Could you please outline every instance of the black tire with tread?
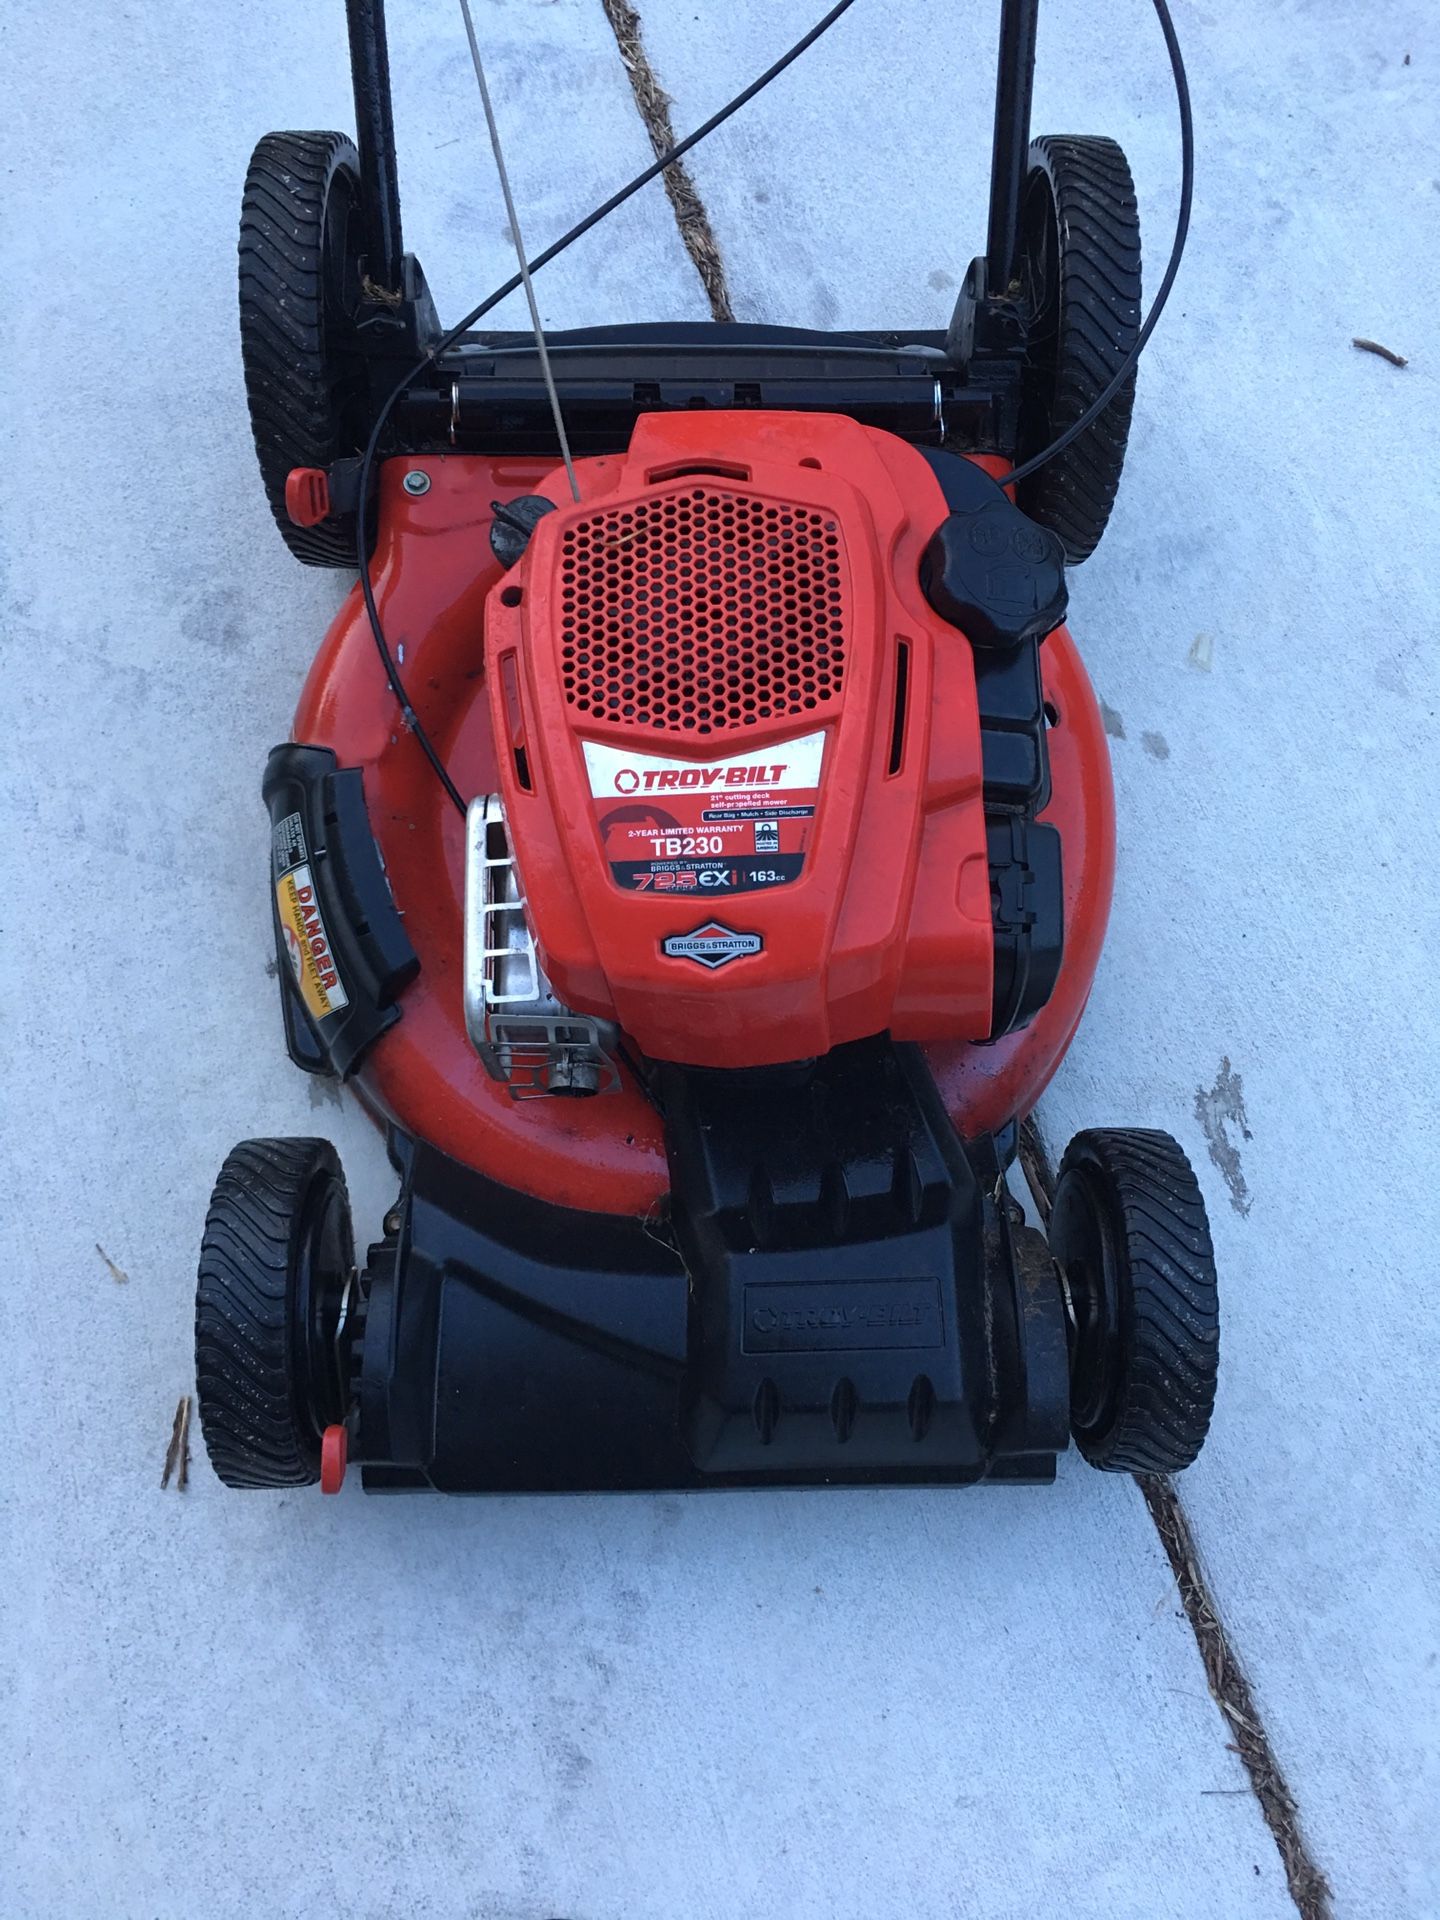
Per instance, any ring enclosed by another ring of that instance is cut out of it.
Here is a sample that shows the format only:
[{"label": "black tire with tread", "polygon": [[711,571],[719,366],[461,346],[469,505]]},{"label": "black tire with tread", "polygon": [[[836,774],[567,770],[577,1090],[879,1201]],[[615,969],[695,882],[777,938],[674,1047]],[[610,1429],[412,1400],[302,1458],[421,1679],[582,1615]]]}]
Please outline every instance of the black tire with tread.
[{"label": "black tire with tread", "polygon": [[311,1303],[297,1292],[306,1283],[308,1242],[320,1228],[320,1210],[329,1209],[328,1243],[336,1264],[348,1273],[354,1259],[348,1197],[338,1157],[328,1140],[275,1138],[244,1141],[229,1154],[214,1188],[203,1237],[197,1282],[195,1332],[197,1393],[202,1431],[212,1467],[223,1483],[232,1488],[275,1488],[309,1485],[319,1479],[322,1426],[342,1409],[315,1405],[329,1388],[311,1379],[305,1325]]},{"label": "black tire with tread", "polygon": [[347,238],[349,217],[360,193],[358,157],[351,139],[336,132],[279,132],[265,135],[254,150],[244,186],[239,246],[239,298],[242,359],[254,441],[267,499],[288,549],[306,565],[356,570],[356,524],[354,515],[337,515],[309,529],[295,526],[285,510],[285,480],[295,466],[324,467],[358,451],[353,415],[359,363],[346,349],[347,307],[359,293],[359,268]]},{"label": "black tire with tread", "polygon": [[1050,1225],[1050,1248],[1072,1288],[1094,1287],[1097,1275],[1083,1276],[1084,1263],[1106,1261],[1111,1295],[1106,1361],[1098,1373],[1091,1359],[1084,1379],[1072,1358],[1072,1429],[1077,1446],[1092,1465],[1110,1471],[1162,1474],[1178,1472],[1195,1461],[1209,1428],[1218,1378],[1219,1320],[1216,1269],[1206,1210],[1197,1179],[1181,1147],[1167,1133],[1138,1129],[1094,1129],[1079,1133],[1067,1149],[1059,1171]]},{"label": "black tire with tread", "polygon": [[[1141,257],[1138,209],[1132,176],[1123,150],[1108,137],[1046,136],[1033,141],[1022,209],[1022,265],[1032,306],[1041,309],[1041,338],[1027,365],[1018,456],[1022,462],[1055,438],[1099,397],[1134,344],[1141,322]],[[1071,564],[1082,562],[1095,549],[1108,521],[1119,485],[1134,402],[1133,374],[1092,427],[1018,486],[1017,499],[1024,512],[1060,536]],[[1036,266],[1041,223],[1054,221],[1046,266]]]}]

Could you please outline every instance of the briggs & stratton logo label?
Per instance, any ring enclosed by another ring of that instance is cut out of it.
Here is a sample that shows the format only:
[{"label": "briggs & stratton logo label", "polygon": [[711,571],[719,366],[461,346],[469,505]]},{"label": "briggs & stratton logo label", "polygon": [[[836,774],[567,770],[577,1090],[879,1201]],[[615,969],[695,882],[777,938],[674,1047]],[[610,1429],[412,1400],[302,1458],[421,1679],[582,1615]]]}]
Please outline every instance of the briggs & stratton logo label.
[{"label": "briggs & stratton logo label", "polygon": [[710,970],[715,970],[738,957],[759,954],[763,949],[763,938],[755,932],[738,932],[711,920],[687,934],[670,936],[662,941],[662,949],[667,957],[690,960]]}]

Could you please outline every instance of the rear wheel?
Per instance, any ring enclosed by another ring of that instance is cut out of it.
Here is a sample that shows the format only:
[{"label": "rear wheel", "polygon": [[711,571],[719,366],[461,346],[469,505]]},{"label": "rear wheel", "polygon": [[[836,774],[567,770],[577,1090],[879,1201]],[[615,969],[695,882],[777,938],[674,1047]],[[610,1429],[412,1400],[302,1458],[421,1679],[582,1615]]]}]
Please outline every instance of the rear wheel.
[{"label": "rear wheel", "polygon": [[[1140,327],[1141,266],[1138,209],[1128,162],[1117,143],[1101,137],[1049,136],[1033,141],[1021,210],[1021,280],[1031,328],[1023,382],[1018,458],[1021,463],[1050,443],[1100,396],[1133,346]],[[1090,556],[1106,526],[1119,486],[1136,385],[1132,374],[1094,424],[1017,488],[1018,503],[1029,516],[1059,534],[1072,565]]]},{"label": "rear wheel", "polygon": [[1075,1443],[1092,1465],[1111,1471],[1173,1473],[1194,1462],[1209,1428],[1217,1384],[1219,1327],[1215,1263],[1203,1197],[1186,1156],[1169,1134],[1145,1130],[1088,1130],[1072,1140],[1061,1164],[1049,1226],[1050,1249],[1061,1271],[1070,1323],[1071,1421]]},{"label": "rear wheel", "polygon": [[212,1467],[227,1486],[239,1488],[309,1485],[319,1479],[324,1428],[343,1421],[350,1392],[347,1329],[355,1284],[353,1237],[347,1189],[334,1147],[320,1139],[260,1139],[243,1142],[228,1156],[214,1189],[202,1243],[196,1297],[196,1375],[201,1426]]},{"label": "rear wheel", "polygon": [[334,132],[288,132],[265,135],[254,151],[244,186],[239,248],[240,343],[254,440],[268,503],[289,549],[305,564],[356,570],[356,516],[335,515],[310,528],[296,527],[285,510],[285,480],[293,467],[324,467],[359,450],[364,380],[354,324],[361,295],[358,156],[351,140]]}]

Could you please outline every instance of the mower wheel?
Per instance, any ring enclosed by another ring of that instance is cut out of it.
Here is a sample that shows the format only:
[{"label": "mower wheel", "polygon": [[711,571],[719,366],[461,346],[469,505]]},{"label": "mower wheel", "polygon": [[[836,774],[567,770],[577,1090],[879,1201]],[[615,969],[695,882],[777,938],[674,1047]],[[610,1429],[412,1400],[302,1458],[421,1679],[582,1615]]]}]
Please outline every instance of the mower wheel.
[{"label": "mower wheel", "polygon": [[286,478],[294,467],[324,468],[359,449],[364,381],[354,325],[361,292],[358,155],[350,138],[335,132],[285,132],[265,135],[254,150],[244,187],[239,246],[239,290],[241,349],[253,436],[266,495],[282,536],[292,553],[306,565],[356,570],[356,515],[340,513],[307,528],[295,525],[285,509]]},{"label": "mower wheel", "polygon": [[354,1278],[353,1236],[347,1190],[336,1151],[326,1140],[301,1138],[247,1140],[230,1152],[214,1189],[202,1242],[196,1298],[196,1374],[201,1425],[212,1468],[230,1488],[276,1488],[311,1484],[320,1478],[321,1442],[326,1426],[343,1421],[349,1390],[343,1323]]},{"label": "mower wheel", "polygon": [[1050,1249],[1062,1275],[1071,1332],[1071,1425],[1076,1445],[1093,1466],[1112,1471],[1174,1473],[1194,1462],[1209,1428],[1217,1384],[1219,1329],[1216,1269],[1205,1207],[1195,1175],[1180,1146],[1163,1131],[1089,1130],[1075,1136],[1062,1160],[1049,1226]]},{"label": "mower wheel", "polygon": [[[1031,329],[1023,380],[1018,455],[1021,463],[1055,439],[1100,396],[1133,346],[1140,327],[1141,265],[1138,207],[1128,161],[1118,144],[1103,137],[1049,136],[1032,142],[1021,211],[1021,276]],[[1072,565],[1094,551],[1107,523],[1120,480],[1133,406],[1135,383],[1133,374],[1087,432],[1019,485],[1016,498],[1023,511],[1059,535]]]}]

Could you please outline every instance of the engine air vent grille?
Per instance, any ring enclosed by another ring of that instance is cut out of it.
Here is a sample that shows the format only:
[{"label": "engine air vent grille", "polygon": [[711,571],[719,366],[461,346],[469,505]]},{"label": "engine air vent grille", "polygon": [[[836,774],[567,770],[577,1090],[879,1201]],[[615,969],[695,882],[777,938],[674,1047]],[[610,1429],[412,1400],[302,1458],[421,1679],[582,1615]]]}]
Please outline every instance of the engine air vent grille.
[{"label": "engine air vent grille", "polygon": [[567,528],[561,545],[562,667],[568,703],[596,721],[702,735],[820,710],[839,695],[843,685],[847,622],[846,567],[835,517],[798,503],[777,502],[738,492],[698,486],[662,493],[597,512]]}]

